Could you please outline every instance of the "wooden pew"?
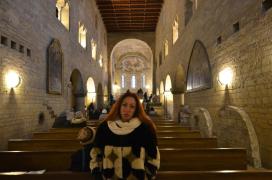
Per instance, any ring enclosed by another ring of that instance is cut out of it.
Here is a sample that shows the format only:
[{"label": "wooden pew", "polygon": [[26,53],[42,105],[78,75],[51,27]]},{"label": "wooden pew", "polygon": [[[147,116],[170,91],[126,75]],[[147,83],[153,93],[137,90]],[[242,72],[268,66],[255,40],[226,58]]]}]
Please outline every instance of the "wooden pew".
[{"label": "wooden pew", "polygon": [[158,125],[160,126],[156,126],[157,130],[157,131],[172,130],[183,131],[187,131],[191,130],[191,127],[185,126],[170,125]]},{"label": "wooden pew", "polygon": [[201,138],[201,135],[199,131],[179,131],[181,132],[175,131],[157,131],[157,136],[160,137],[173,137],[188,138]]},{"label": "wooden pew", "polygon": [[154,122],[156,126],[161,125],[180,125],[174,122],[158,122],[154,121]]},{"label": "wooden pew", "polygon": [[[245,170],[247,166],[246,157],[246,150],[244,149],[222,148],[224,149],[213,148],[209,149],[160,149],[161,159],[161,171],[179,171],[184,170],[188,171],[205,170]],[[71,156],[74,151],[70,151],[66,150],[59,151],[4,151],[0,152],[0,171],[14,171],[35,170],[46,169],[50,171],[57,171],[68,170],[70,166],[71,162]]]},{"label": "wooden pew", "polygon": [[10,139],[8,142],[8,150],[11,151],[16,151],[20,150],[20,151],[43,150],[73,150],[75,151],[83,147],[79,142],[78,140],[74,139]]},{"label": "wooden pew", "polygon": [[[75,151],[83,147],[79,144],[78,140],[72,139],[10,139],[8,142],[8,150],[14,151],[15,150],[25,151],[38,150],[73,150]],[[160,148],[167,148],[171,147],[172,148],[216,148],[217,146],[217,142],[216,138],[175,138],[161,137],[163,138],[158,138],[159,149]]]},{"label": "wooden pew", "polygon": [[[33,138],[34,139],[76,139],[77,135],[77,132],[36,132],[38,133],[33,133],[32,139]],[[157,131],[158,138],[159,137],[173,137],[190,138],[200,138],[201,136],[199,131]]]},{"label": "wooden pew", "polygon": [[[159,131],[170,130],[183,131],[187,131],[191,130],[191,128],[187,126],[183,126],[171,125],[158,125],[160,126],[156,126],[157,130]],[[49,129],[49,132],[77,132],[81,129],[79,128],[53,128]]]},{"label": "wooden pew", "polygon": [[158,140],[158,144],[159,148],[217,148],[217,139],[215,138],[185,138],[167,137],[159,137]]},{"label": "wooden pew", "polygon": [[180,179],[189,180],[196,180],[200,179],[207,180],[205,179],[212,180],[271,180],[272,178],[272,171],[270,170],[260,170],[256,171],[252,170],[236,170],[226,171],[222,170],[224,171],[164,171],[158,172],[157,179],[160,180],[160,179],[165,180],[176,180]]},{"label": "wooden pew", "polygon": [[163,171],[182,171],[180,170],[186,171],[209,170],[243,170],[247,169],[247,163],[246,150],[241,148],[214,148],[192,149],[176,149],[171,148],[167,149],[160,149],[161,157],[161,165],[160,169]]},{"label": "wooden pew", "polygon": [[67,150],[63,150],[59,151],[55,150],[56,151],[0,151],[0,171],[21,171],[38,170],[45,169],[49,171],[56,171],[67,170],[70,168],[71,160],[71,156],[74,152],[75,151]]},{"label": "wooden pew", "polygon": [[49,129],[49,132],[71,132],[78,133],[81,128],[53,128]]},{"label": "wooden pew", "polygon": [[35,132],[37,133],[33,133],[32,138],[35,139],[76,139],[77,137],[77,133],[75,132]]},{"label": "wooden pew", "polygon": [[[214,180],[267,180],[272,180],[272,170],[260,170],[256,171],[248,170],[233,170],[231,171],[159,171],[155,179],[162,180],[176,180],[180,179],[191,180],[203,179]],[[55,180],[59,179],[70,180],[95,180],[95,177],[91,176],[89,172],[78,172],[63,171],[59,172],[47,172],[44,174],[39,175],[35,174],[13,175],[7,175],[0,172],[0,179],[3,180]]]}]

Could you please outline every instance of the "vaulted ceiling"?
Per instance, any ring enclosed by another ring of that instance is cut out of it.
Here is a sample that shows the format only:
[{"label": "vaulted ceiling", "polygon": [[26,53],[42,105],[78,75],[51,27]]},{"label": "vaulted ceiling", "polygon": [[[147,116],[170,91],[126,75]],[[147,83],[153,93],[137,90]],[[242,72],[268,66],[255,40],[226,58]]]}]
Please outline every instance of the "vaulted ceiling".
[{"label": "vaulted ceiling", "polygon": [[103,20],[108,32],[122,32],[139,31],[146,32],[155,31],[157,22],[159,17],[162,5],[164,0],[96,0],[97,5],[101,14]]}]

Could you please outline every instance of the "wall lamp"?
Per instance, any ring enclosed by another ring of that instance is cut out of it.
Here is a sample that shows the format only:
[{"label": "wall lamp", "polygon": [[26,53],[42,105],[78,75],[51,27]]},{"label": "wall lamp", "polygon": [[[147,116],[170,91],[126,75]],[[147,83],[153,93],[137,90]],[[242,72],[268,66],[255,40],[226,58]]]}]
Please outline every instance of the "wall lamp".
[{"label": "wall lamp", "polygon": [[21,78],[19,74],[17,73],[19,72],[14,71],[11,71],[7,72],[7,73],[5,77],[6,83],[6,84],[8,88],[14,88],[18,87],[21,82]]},{"label": "wall lamp", "polygon": [[224,68],[221,72],[220,70],[218,77],[218,80],[221,85],[227,85],[231,83],[233,76],[233,72],[231,68],[230,67],[226,67],[228,68]]}]

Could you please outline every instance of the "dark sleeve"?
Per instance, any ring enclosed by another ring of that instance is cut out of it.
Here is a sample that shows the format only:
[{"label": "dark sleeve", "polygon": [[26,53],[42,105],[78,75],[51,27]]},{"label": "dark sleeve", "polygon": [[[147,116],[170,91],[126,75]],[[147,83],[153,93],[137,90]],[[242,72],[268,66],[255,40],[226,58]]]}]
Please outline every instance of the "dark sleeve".
[{"label": "dark sleeve", "polygon": [[93,175],[101,174],[102,170],[103,152],[103,127],[105,123],[102,123],[97,129],[93,144],[93,146],[90,152],[90,158],[91,156],[90,164],[89,166]]},{"label": "dark sleeve", "polygon": [[155,177],[160,166],[160,155],[159,150],[157,144],[157,138],[156,134],[154,134],[147,126],[146,131],[146,136],[144,137],[148,137],[150,138],[146,138],[146,143],[145,147],[146,153],[145,166],[145,170],[149,179],[153,179],[153,177]]}]

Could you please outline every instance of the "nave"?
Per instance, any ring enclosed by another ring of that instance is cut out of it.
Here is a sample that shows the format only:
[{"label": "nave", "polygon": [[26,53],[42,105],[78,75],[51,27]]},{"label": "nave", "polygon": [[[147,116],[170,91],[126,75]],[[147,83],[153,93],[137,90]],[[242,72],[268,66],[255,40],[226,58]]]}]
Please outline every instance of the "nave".
[{"label": "nave", "polygon": [[[160,116],[155,116],[151,119],[155,122],[157,128],[158,142],[159,148],[161,155],[161,165],[156,179],[186,179],[190,180],[197,179],[252,179],[271,179],[272,175],[272,171],[261,169],[248,168],[246,152],[245,148],[218,148],[216,137],[210,138],[201,137],[200,132],[191,128],[192,127],[182,125],[172,120],[166,119]],[[14,179],[18,180],[29,179],[42,179],[46,180],[53,179],[94,179],[89,172],[80,172],[70,171],[72,153],[83,147],[76,138],[80,128],[52,128],[45,132],[39,132],[33,133],[32,138],[28,139],[10,139],[8,145],[8,151],[0,151],[0,158],[1,163],[0,168],[0,179]],[[26,174],[30,171],[37,171],[39,170],[45,170],[44,174]],[[98,123],[97,121],[89,121],[87,126],[96,127]]]}]

